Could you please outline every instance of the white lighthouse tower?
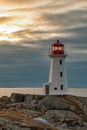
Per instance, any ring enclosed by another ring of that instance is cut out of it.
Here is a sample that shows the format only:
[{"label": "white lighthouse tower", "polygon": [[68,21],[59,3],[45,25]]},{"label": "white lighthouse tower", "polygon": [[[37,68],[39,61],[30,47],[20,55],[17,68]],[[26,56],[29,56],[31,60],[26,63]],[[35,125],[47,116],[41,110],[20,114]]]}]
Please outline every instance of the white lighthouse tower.
[{"label": "white lighthouse tower", "polygon": [[65,66],[65,59],[67,55],[66,55],[64,50],[64,46],[58,39],[57,42],[53,44],[52,45],[51,52],[49,56],[51,59],[50,69],[49,78],[49,82],[45,84],[44,83],[43,89],[44,95],[59,95],[63,94],[61,95],[67,94],[68,90],[67,83],[66,71]]}]

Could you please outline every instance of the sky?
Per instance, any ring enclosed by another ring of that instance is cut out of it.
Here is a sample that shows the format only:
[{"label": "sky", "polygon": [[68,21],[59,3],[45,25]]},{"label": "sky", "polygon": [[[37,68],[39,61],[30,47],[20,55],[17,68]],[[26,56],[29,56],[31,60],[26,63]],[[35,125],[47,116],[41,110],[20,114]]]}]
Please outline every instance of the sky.
[{"label": "sky", "polygon": [[67,73],[68,85],[69,87],[86,88],[87,86],[87,0],[0,0],[0,87],[4,87],[8,88],[9,87],[42,87],[43,83],[49,82],[48,81],[49,77],[50,59],[48,56],[48,54],[50,50],[51,44],[55,43],[58,38],[65,46],[65,51],[67,52],[68,56],[66,59],[66,69]]}]

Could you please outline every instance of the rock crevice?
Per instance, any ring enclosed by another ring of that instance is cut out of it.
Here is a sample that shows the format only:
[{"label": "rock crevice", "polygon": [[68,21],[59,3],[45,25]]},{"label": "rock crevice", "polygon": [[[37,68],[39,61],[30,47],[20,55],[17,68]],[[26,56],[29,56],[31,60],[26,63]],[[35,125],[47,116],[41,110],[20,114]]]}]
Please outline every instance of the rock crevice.
[{"label": "rock crevice", "polygon": [[6,96],[0,98],[0,130],[70,130],[86,130],[87,128],[87,98],[85,97],[79,97],[70,95],[66,95],[60,96],[62,95],[56,96],[51,96],[35,95],[25,94],[13,93],[10,97],[6,97]]}]

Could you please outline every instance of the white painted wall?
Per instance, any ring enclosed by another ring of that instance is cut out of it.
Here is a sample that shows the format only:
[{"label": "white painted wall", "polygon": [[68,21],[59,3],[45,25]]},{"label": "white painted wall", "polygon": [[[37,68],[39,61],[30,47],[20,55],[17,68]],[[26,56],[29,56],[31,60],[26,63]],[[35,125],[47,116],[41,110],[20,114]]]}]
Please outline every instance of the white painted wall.
[{"label": "white painted wall", "polygon": [[[65,59],[66,55],[62,55],[64,54],[60,55],[50,55],[51,60],[50,67],[49,79],[49,83],[47,83],[46,86],[48,84],[49,86],[49,95],[54,95],[67,94],[68,90],[67,81],[66,71],[65,64]],[[60,85],[63,84],[63,90],[61,90]],[[60,72],[64,73],[63,74],[62,78],[61,76],[60,78]],[[45,91],[45,84],[44,86],[44,94],[46,94]],[[62,65],[60,65],[60,60],[62,60]],[[57,88],[57,90],[53,89],[56,88]]]}]

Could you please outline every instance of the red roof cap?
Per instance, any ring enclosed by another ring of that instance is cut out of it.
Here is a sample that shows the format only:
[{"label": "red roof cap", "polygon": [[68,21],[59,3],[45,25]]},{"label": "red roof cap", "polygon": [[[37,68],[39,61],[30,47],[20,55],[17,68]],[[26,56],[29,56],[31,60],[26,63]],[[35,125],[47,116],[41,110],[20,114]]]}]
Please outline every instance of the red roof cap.
[{"label": "red roof cap", "polygon": [[52,45],[52,46],[56,46],[56,45],[60,46],[64,46],[58,39],[57,42],[53,44]]}]

